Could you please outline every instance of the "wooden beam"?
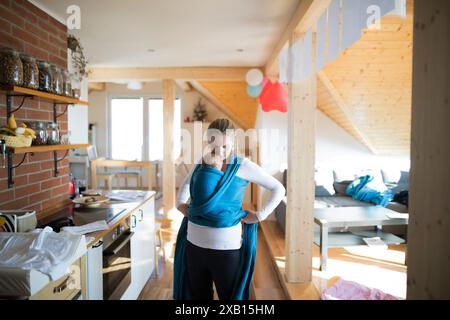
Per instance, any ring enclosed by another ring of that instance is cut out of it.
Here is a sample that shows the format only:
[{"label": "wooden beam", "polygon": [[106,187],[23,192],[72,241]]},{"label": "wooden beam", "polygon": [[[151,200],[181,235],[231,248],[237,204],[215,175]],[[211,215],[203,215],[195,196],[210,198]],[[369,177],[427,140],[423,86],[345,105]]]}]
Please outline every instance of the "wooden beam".
[{"label": "wooden beam", "polygon": [[176,194],[175,185],[175,170],[174,147],[174,110],[175,88],[175,80],[163,80],[163,119],[164,123],[163,128],[164,143],[163,166],[163,194],[164,218],[170,218],[176,209],[175,198]]},{"label": "wooden beam", "polygon": [[102,82],[90,82],[88,85],[88,92],[91,93],[93,91],[104,91],[106,87],[106,83]]},{"label": "wooden beam", "polygon": [[[315,186],[314,177],[315,147],[315,123],[317,99],[317,87],[316,74],[314,73],[308,78],[289,84],[288,143],[288,166],[287,189],[286,236],[286,277],[288,282],[299,283],[308,283],[312,281],[312,267],[314,227],[314,219],[313,215],[314,209]],[[292,45],[294,36],[292,36],[290,43]],[[293,65],[290,63],[290,70]]]},{"label": "wooden beam", "polygon": [[302,34],[309,30],[329,6],[332,0],[301,0],[293,15],[293,16],[277,43],[265,66],[265,73],[270,76],[273,76],[276,72],[275,70],[279,55],[284,46],[288,43],[292,35],[296,37],[300,34]]},{"label": "wooden beam", "polygon": [[198,81],[194,81],[190,82],[192,86],[200,95],[211,103],[215,105],[215,106],[235,123],[243,129],[246,130],[248,129],[248,126],[241,121],[241,120],[228,110],[227,106],[225,105],[220,101],[200,84]]},{"label": "wooden beam", "polygon": [[210,81],[245,81],[246,73],[253,67],[174,67],[160,68],[156,67],[154,68],[93,68],[91,73],[89,75],[89,82],[105,82],[128,81],[150,81],[168,79]]},{"label": "wooden beam", "polygon": [[378,152],[367,137],[362,130],[358,128],[357,122],[352,112],[348,106],[334,86],[324,71],[320,71],[317,75],[318,75],[318,79],[328,92],[338,107],[342,111],[359,138],[365,145],[373,154],[378,154]]},{"label": "wooden beam", "polygon": [[189,81],[181,80],[175,80],[176,83],[178,87],[179,87],[185,92],[190,92],[194,89],[193,88]]},{"label": "wooden beam", "polygon": [[445,300],[450,299],[450,201],[448,185],[450,178],[450,151],[448,138],[450,134],[450,96],[449,92],[450,82],[450,0],[437,0],[433,1],[414,1],[413,80],[412,119],[411,171],[409,204],[410,220],[408,228],[408,262],[407,299],[422,299]]}]

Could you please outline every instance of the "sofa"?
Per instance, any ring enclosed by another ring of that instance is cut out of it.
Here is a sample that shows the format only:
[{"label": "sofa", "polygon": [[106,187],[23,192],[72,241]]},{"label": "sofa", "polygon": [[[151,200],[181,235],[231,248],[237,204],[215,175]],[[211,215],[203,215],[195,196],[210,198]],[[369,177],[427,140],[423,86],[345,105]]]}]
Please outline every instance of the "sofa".
[{"label": "sofa", "polygon": [[[376,169],[360,170],[348,170],[316,169],[315,174],[315,199],[314,208],[341,207],[360,207],[373,206],[373,204],[359,201],[345,194],[348,185],[357,178],[364,175],[370,174],[384,183],[388,189],[390,189],[394,195],[400,192],[409,190],[409,172],[397,170],[380,170]],[[285,229],[287,198],[286,196],[275,211],[275,217],[283,232]],[[383,230],[397,235],[406,239],[406,226],[384,226]],[[392,210],[401,213],[408,213],[408,206],[395,202],[390,202],[387,207]],[[283,172],[283,184],[286,188],[287,182],[287,171]],[[364,230],[364,228],[351,228],[349,229]],[[332,231],[342,231],[340,230],[329,230]]]}]

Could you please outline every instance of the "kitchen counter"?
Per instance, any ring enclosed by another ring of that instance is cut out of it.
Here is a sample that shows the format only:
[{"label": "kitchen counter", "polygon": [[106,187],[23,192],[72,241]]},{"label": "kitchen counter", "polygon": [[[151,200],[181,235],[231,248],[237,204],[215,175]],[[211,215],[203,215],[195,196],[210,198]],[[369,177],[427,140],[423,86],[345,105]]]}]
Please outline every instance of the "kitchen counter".
[{"label": "kitchen counter", "polygon": [[[90,233],[85,235],[88,240],[87,245],[87,250],[95,244],[130,216],[136,213],[137,210],[154,200],[156,192],[152,191],[115,190],[109,193],[110,197],[121,196],[122,201],[113,200],[99,206],[96,208],[105,208],[114,210],[114,214],[112,219],[107,220],[108,226],[107,230]],[[12,297],[17,296],[27,296],[31,297],[41,292],[52,282],[48,276],[37,271],[32,270],[14,269],[12,268],[8,270],[4,269],[0,277],[7,278],[8,287],[11,287],[10,294],[6,295]],[[38,215],[38,228],[44,227],[56,219],[60,218],[65,218],[69,215],[77,212],[78,206],[68,202],[65,206],[42,212]],[[80,215],[90,216],[90,212],[84,212],[80,209]],[[98,219],[94,212],[92,219]],[[95,221],[83,221],[78,223],[87,223]]]},{"label": "kitchen counter", "polygon": [[[101,239],[105,235],[131,215],[141,206],[156,196],[156,191],[126,190],[114,190],[108,193],[116,196],[125,195],[132,197],[137,197],[133,200],[125,201],[110,201],[95,208],[108,208],[122,210],[124,211],[117,215],[110,221],[108,221],[108,229],[106,230],[86,234],[86,238],[94,238],[89,241],[87,247],[89,248]],[[43,213],[41,218],[38,219],[38,227],[42,226],[55,219],[58,212],[53,209],[47,213]],[[67,209],[69,210],[75,207],[75,204],[69,203],[62,209]]]}]

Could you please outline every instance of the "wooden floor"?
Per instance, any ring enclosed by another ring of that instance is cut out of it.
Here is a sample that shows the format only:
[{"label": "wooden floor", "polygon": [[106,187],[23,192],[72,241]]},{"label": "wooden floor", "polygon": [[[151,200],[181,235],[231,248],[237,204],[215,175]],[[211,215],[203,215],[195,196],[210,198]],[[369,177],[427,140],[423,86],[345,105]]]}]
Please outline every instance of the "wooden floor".
[{"label": "wooden floor", "polygon": [[277,267],[277,273],[289,299],[319,299],[320,295],[322,291],[334,284],[340,278],[347,280],[354,281],[366,286],[379,289],[385,292],[401,298],[406,298],[406,272],[407,268],[404,264],[405,254],[405,245],[390,246],[388,250],[370,248],[366,246],[335,248],[329,250],[328,267],[326,273],[319,270],[320,261],[319,248],[314,245],[313,252],[313,285],[296,284],[286,283],[284,275],[284,266],[285,262],[284,247],[284,234],[276,222],[272,221],[265,221],[261,225],[265,241],[268,246],[272,261]]},{"label": "wooden floor", "polygon": [[[181,213],[180,219],[167,228],[163,234],[167,257],[165,263],[161,254],[159,257],[159,272],[158,276],[154,273],[142,291],[139,298],[141,300],[172,300],[173,272],[173,263],[174,245],[176,240],[176,236],[181,220]],[[262,233],[259,231],[258,241],[257,260],[255,270],[251,295],[251,300],[280,300],[287,299],[279,281],[265,242],[263,240]],[[159,199],[155,204],[157,210],[161,210],[161,202]],[[214,298],[217,299],[217,294]]]}]

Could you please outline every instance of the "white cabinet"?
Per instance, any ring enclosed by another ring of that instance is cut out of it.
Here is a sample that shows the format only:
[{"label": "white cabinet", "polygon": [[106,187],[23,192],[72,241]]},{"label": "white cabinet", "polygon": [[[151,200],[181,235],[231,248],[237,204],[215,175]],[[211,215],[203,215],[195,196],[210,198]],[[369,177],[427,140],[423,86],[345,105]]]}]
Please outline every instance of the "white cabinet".
[{"label": "white cabinet", "polygon": [[136,300],[141,292],[154,270],[154,264],[155,254],[154,250],[155,232],[155,225],[154,221],[155,217],[154,210],[154,196],[148,200],[132,214],[130,221],[134,234],[131,240],[131,283],[129,287],[122,297],[122,300]]},{"label": "white cabinet", "polygon": [[99,241],[88,249],[86,256],[87,257],[86,261],[87,265],[86,272],[86,300],[103,300],[103,277],[102,273],[103,261],[103,243],[101,238]]}]

